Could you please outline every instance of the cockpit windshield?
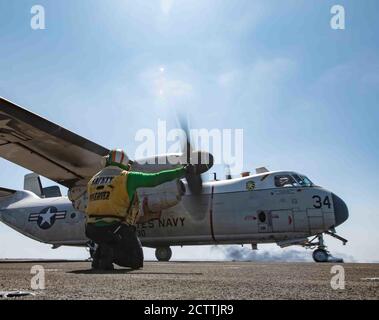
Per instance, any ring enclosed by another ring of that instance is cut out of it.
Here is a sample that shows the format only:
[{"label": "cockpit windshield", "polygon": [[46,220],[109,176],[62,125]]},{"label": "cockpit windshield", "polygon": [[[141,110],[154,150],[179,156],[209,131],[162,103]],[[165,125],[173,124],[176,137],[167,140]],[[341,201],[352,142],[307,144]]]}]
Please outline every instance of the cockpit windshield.
[{"label": "cockpit windshield", "polygon": [[279,175],[275,176],[275,186],[278,187],[289,187],[296,186],[297,182],[296,181],[291,175],[286,174],[284,175]]},{"label": "cockpit windshield", "polygon": [[313,186],[314,185],[310,179],[303,175],[301,175],[293,174],[293,176],[299,184],[300,186],[309,187]]},{"label": "cockpit windshield", "polygon": [[314,186],[314,185],[310,179],[305,176],[296,174],[282,174],[284,175],[279,175],[275,176],[275,186],[278,187],[309,187]]}]

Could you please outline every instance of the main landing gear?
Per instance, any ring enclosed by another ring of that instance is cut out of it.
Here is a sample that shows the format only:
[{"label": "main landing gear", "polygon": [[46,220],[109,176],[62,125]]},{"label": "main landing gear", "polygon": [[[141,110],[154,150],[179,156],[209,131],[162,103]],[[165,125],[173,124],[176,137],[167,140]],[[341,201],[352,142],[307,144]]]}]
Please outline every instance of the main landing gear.
[{"label": "main landing gear", "polygon": [[169,261],[172,256],[172,251],[170,247],[157,247],[155,251],[155,255],[158,261],[162,262],[166,262]]},{"label": "main landing gear", "polygon": [[[342,258],[337,258],[331,255],[329,251],[328,252],[327,247],[325,244],[323,234],[321,233],[316,236],[305,244],[305,247],[308,248],[313,249],[317,247],[317,249],[313,252],[312,256],[315,262],[320,262],[318,263],[327,262],[342,263],[344,262]],[[337,235],[334,230],[330,231],[326,231],[325,234],[327,234],[343,242],[344,246],[347,242],[347,240]]]},{"label": "main landing gear", "polygon": [[90,257],[88,258],[89,262],[90,260],[91,262],[94,257],[94,254],[97,248],[97,244],[95,242],[91,241],[90,240],[87,244],[87,250],[89,251]]}]

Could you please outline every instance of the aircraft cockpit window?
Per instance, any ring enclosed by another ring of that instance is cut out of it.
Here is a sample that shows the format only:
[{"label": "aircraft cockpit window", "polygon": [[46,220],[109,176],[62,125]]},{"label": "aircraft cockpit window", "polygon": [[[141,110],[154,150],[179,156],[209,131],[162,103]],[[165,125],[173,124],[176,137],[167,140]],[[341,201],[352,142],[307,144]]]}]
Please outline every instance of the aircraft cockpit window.
[{"label": "aircraft cockpit window", "polygon": [[309,179],[305,176],[301,175],[293,174],[293,176],[300,186],[307,187],[313,186],[313,184],[310,179]]},{"label": "aircraft cockpit window", "polygon": [[305,176],[301,176],[301,177],[307,186],[312,186],[314,185],[312,181],[308,178]]},{"label": "aircraft cockpit window", "polygon": [[291,175],[277,175],[279,176],[275,176],[275,186],[278,187],[291,187],[299,185]]}]

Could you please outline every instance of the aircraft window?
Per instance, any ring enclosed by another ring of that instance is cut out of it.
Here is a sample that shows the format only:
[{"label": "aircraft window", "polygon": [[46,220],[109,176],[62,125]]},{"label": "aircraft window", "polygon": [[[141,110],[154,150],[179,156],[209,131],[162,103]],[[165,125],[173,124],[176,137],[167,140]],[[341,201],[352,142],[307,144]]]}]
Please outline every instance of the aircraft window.
[{"label": "aircraft window", "polygon": [[278,187],[288,187],[297,186],[298,184],[295,180],[291,175],[277,175],[279,176],[275,176],[275,186]]},{"label": "aircraft window", "polygon": [[299,175],[295,174],[293,174],[293,176],[297,183],[301,186],[305,186],[305,182],[303,180]]},{"label": "aircraft window", "polygon": [[304,186],[309,187],[313,185],[313,183],[306,177],[302,175],[293,174],[293,176],[299,184],[300,186]]},{"label": "aircraft window", "polygon": [[306,185],[308,186],[312,186],[314,185],[312,181],[308,178],[305,176],[300,176],[303,180]]},{"label": "aircraft window", "polygon": [[261,223],[264,223],[266,220],[266,216],[265,212],[261,211],[258,215],[258,218]]}]

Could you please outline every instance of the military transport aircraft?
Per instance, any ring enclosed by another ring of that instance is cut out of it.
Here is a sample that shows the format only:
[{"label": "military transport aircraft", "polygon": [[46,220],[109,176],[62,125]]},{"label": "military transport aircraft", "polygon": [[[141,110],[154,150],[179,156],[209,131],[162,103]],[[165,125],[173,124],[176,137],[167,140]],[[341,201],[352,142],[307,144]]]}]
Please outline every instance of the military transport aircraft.
[{"label": "military transport aircraft", "polygon": [[[269,171],[265,168],[259,168],[254,175],[246,175],[239,178],[202,182],[201,176],[188,176],[184,179],[165,183],[154,188],[143,188],[138,191],[142,219],[136,228],[143,246],[156,248],[156,256],[159,261],[169,261],[172,254],[170,246],[228,244],[251,244],[254,250],[259,243],[275,243],[282,247],[297,245],[314,249],[313,257],[316,262],[338,261],[327,251],[323,235],[327,234],[341,240],[344,244],[348,241],[337,235],[334,229],[348,219],[348,209],[343,200],[333,193],[312,183],[306,175],[291,171]],[[34,172],[25,176],[24,190],[13,190],[0,187],[0,220],[17,231],[35,240],[49,244],[56,248],[60,246],[78,246],[89,247],[92,253],[95,245],[85,237],[86,182],[101,169],[101,159],[109,150],[61,127],[0,97],[0,156]],[[190,157],[182,154],[170,154],[154,157],[155,162],[133,161],[132,170],[152,172],[175,167],[179,163],[186,163]],[[59,186],[42,187],[39,174],[68,188],[68,196],[62,196]],[[202,172],[212,167],[213,159],[209,153],[210,161]],[[192,155],[208,154],[190,151]]]}]

